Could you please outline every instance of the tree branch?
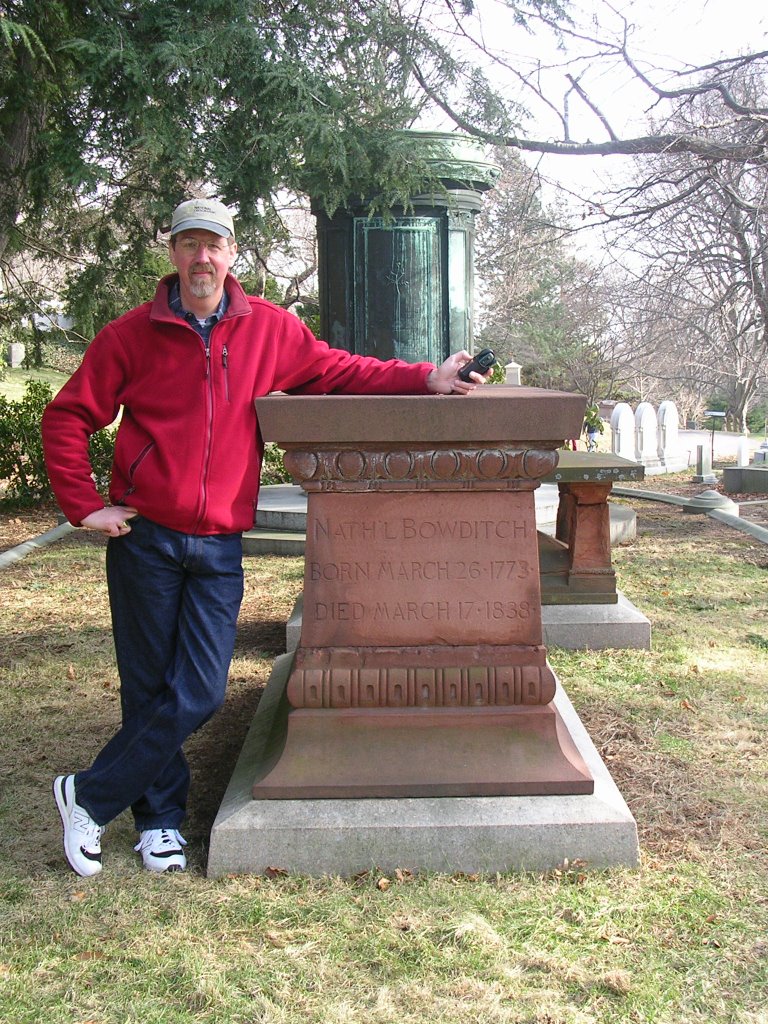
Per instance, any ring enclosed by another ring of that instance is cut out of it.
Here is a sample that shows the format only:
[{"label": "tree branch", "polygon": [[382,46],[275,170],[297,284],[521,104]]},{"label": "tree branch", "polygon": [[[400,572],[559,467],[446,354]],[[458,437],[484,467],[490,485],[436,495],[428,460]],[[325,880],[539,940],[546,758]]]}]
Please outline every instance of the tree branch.
[{"label": "tree branch", "polygon": [[413,70],[416,80],[432,101],[463,131],[489,144],[545,154],[577,156],[640,155],[663,155],[686,153],[711,161],[734,161],[744,163],[758,163],[768,159],[768,150],[765,137],[755,142],[723,141],[685,132],[672,134],[654,134],[622,139],[614,137],[605,142],[572,142],[523,138],[519,136],[502,135],[484,130],[469,121],[431,87],[419,67],[414,63]]}]

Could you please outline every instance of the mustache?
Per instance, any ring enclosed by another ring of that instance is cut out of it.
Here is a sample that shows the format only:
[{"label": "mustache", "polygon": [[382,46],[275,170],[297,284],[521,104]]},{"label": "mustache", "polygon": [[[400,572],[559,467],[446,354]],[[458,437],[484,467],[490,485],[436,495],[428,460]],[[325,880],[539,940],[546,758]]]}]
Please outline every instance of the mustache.
[{"label": "mustache", "polygon": [[209,263],[193,263],[190,268],[190,272],[197,272],[202,271],[210,273],[215,273],[214,267]]}]

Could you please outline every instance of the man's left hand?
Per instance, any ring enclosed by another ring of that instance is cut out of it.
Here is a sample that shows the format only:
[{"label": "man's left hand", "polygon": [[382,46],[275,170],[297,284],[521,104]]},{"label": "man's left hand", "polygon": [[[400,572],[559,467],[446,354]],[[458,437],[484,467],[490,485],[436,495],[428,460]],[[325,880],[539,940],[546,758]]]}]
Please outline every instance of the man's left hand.
[{"label": "man's left hand", "polygon": [[473,359],[468,352],[463,350],[450,356],[438,367],[429,373],[426,380],[426,384],[429,391],[436,394],[454,394],[465,395],[474,390],[479,385],[485,384],[492,371],[492,367],[485,375],[476,372],[471,373],[471,381],[465,382],[458,377],[459,370]]}]

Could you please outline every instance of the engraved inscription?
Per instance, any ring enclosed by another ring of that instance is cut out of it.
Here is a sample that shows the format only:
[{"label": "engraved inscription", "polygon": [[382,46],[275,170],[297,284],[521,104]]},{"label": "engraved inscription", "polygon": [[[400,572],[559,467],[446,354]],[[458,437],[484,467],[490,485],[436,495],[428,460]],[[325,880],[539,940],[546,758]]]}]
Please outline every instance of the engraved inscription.
[{"label": "engraved inscription", "polygon": [[346,519],[334,520],[318,517],[313,523],[314,536],[318,539],[354,541],[414,541],[438,541],[447,540],[470,541],[488,541],[527,538],[530,532],[529,523],[524,520],[503,519],[499,520],[418,520],[409,516],[393,521],[374,519],[366,520]]},{"label": "engraved inscription", "polygon": [[328,646],[347,644],[373,646],[390,644],[395,635],[404,643],[454,644],[466,642],[498,644],[541,643],[540,594],[535,516],[531,492],[469,492],[462,494],[409,495],[407,502],[398,494],[316,494],[311,497],[305,564],[305,594],[302,645]]},{"label": "engraved inscription", "polygon": [[527,560],[494,560],[487,561],[439,561],[435,560],[390,562],[386,561],[372,562],[310,562],[308,568],[309,579],[315,581],[351,583],[365,581],[379,582],[383,581],[396,582],[424,581],[428,582],[480,580],[497,581],[511,581],[527,579],[535,569]]},{"label": "engraved inscription", "polygon": [[489,619],[500,620],[528,619],[531,615],[531,604],[527,601],[516,602],[515,601],[435,601],[424,602],[406,601],[390,603],[375,602],[372,611],[372,621],[402,622],[407,620],[416,621],[437,619],[444,621],[462,621],[466,622]]}]

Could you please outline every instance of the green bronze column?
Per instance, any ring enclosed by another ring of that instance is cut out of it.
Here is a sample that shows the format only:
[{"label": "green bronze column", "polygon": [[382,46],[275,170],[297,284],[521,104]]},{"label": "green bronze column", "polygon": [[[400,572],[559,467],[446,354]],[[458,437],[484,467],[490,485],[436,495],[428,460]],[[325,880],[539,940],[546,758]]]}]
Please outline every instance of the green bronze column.
[{"label": "green bronze column", "polygon": [[482,193],[491,187],[500,173],[475,140],[455,133],[408,132],[446,191],[414,195],[407,208],[393,208],[390,218],[369,217],[366,202],[353,203],[330,218],[317,205],[312,207],[317,219],[321,334],[332,346],[383,359],[395,357],[411,362],[426,360],[438,363],[454,350],[472,348],[474,219],[481,206]]}]

